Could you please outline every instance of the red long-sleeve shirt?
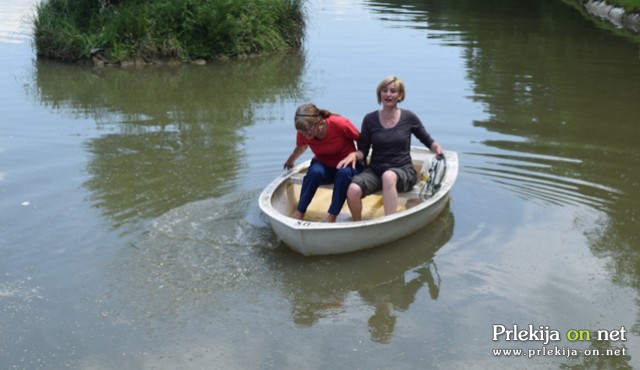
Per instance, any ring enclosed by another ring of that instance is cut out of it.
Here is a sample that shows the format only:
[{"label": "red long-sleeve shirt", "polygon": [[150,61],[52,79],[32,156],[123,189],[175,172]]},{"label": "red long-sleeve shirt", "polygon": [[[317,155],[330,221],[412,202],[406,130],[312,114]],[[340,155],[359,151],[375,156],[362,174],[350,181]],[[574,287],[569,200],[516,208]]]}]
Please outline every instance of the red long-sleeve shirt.
[{"label": "red long-sleeve shirt", "polygon": [[359,133],[356,128],[347,118],[334,114],[325,119],[327,126],[327,134],[320,140],[315,138],[307,139],[302,133],[298,132],[296,138],[296,146],[308,145],[314,154],[315,159],[330,167],[336,167],[339,162],[350,153],[356,150],[355,142],[359,137]]}]

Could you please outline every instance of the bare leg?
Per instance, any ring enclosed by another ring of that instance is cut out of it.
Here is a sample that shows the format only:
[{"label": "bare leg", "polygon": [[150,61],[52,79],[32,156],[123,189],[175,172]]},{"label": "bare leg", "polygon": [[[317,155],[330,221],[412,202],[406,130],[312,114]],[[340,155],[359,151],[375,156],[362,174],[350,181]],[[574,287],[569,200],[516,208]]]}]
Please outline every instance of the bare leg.
[{"label": "bare leg", "polygon": [[294,218],[299,220],[303,220],[305,215],[306,214],[299,212],[301,211],[296,210],[294,214]]},{"label": "bare leg", "polygon": [[385,171],[382,176],[383,188],[383,203],[384,211],[385,215],[389,215],[394,213],[397,211],[398,199],[398,195],[396,187],[397,179],[397,174],[392,171]]},{"label": "bare leg", "polygon": [[348,189],[347,194],[347,203],[351,213],[354,221],[358,221],[361,220],[362,208],[362,189],[357,184],[351,183]]}]

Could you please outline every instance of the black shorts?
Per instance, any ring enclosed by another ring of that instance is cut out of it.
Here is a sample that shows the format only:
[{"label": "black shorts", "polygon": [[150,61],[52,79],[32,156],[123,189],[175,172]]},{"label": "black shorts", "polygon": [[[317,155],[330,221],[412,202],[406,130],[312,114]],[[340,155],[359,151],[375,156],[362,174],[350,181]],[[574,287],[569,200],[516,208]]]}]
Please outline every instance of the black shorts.
[{"label": "black shorts", "polygon": [[[362,197],[372,194],[378,191],[382,190],[382,181],[381,177],[375,174],[373,170],[367,167],[359,174],[353,177],[352,182],[360,186],[363,192]],[[417,175],[414,167],[408,168],[390,168],[389,170],[396,173],[398,179],[396,185],[397,192],[408,192],[414,187],[417,182]]]}]

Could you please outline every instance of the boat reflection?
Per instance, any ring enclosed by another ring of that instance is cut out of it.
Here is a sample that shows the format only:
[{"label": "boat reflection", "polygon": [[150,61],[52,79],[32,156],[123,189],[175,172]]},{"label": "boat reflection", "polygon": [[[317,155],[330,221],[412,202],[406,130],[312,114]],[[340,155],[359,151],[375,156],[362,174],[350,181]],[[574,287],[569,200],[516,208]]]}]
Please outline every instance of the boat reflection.
[{"label": "boat reflection", "polygon": [[411,236],[391,244],[361,252],[343,255],[311,258],[301,256],[284,248],[279,248],[277,258],[281,260],[277,265],[289,271],[281,271],[284,282],[284,289],[291,303],[291,314],[293,322],[300,327],[310,327],[326,319],[333,321],[346,317],[353,317],[365,312],[370,313],[367,323],[372,340],[381,343],[389,343],[392,339],[398,318],[398,313],[408,310],[416,301],[437,300],[441,290],[441,277],[434,259],[437,251],[452,237],[454,225],[454,217],[447,206],[440,216],[431,224]]},{"label": "boat reflection", "polygon": [[368,304],[376,309],[368,321],[368,325],[372,340],[382,343],[386,343],[390,342],[395,328],[397,317],[393,311],[406,311],[416,299],[418,291],[426,284],[428,288],[429,295],[432,300],[436,300],[439,294],[441,279],[434,260],[411,271],[417,275],[408,282],[404,275],[399,277],[395,280],[359,292],[360,297]]}]

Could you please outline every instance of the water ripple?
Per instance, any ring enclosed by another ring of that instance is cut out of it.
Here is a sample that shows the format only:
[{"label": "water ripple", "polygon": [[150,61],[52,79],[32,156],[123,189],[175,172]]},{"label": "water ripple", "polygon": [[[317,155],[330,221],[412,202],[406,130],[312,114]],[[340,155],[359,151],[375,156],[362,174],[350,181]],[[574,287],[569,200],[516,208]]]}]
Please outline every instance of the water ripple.
[{"label": "water ripple", "polygon": [[534,201],[540,201],[547,204],[562,205],[585,205],[598,209],[606,208],[621,195],[621,191],[603,184],[579,178],[573,176],[580,173],[577,168],[584,165],[583,161],[575,159],[522,153],[496,154],[480,153],[468,153],[471,157],[471,161],[465,168],[465,172],[479,175],[492,181],[527,200]]},{"label": "water ripple", "polygon": [[10,1],[9,4],[4,4],[2,8],[0,8],[0,43],[25,43],[29,41],[31,37],[29,30],[30,25],[29,23],[30,11],[33,4],[29,1],[22,2],[18,1]]}]

